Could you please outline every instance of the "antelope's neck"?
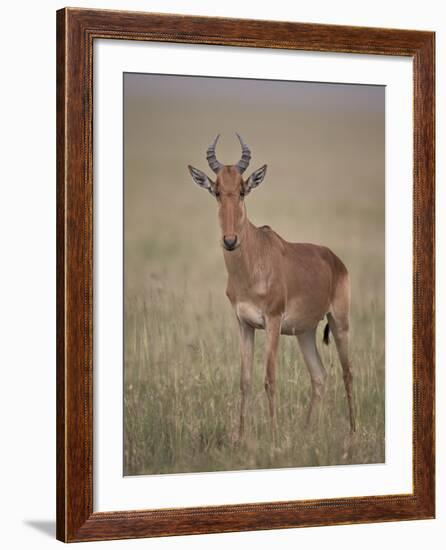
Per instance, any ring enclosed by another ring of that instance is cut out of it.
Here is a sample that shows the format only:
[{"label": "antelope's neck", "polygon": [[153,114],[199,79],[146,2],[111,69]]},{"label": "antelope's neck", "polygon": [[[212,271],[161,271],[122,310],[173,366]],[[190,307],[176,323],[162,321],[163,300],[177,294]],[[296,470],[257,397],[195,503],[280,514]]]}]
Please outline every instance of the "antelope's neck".
[{"label": "antelope's neck", "polygon": [[257,264],[260,259],[258,254],[259,250],[259,246],[257,246],[257,228],[247,218],[241,233],[240,245],[236,250],[232,251],[223,250],[225,263],[229,278],[237,282],[237,285],[249,286],[253,281],[254,276],[257,271]]}]

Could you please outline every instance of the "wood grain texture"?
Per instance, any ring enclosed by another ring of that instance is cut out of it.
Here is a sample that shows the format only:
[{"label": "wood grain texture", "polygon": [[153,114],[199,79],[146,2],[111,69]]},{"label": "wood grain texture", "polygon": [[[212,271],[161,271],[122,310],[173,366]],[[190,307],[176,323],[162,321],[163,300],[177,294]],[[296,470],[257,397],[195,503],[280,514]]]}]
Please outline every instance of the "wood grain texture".
[{"label": "wood grain texture", "polygon": [[[434,517],[435,498],[434,439],[434,34],[430,32],[170,15],[74,9],[67,8],[57,12],[57,538],[64,541],[80,541],[249,530],[429,518]],[[413,493],[408,495],[392,495],[322,500],[281,502],[162,510],[148,510],[93,513],[93,399],[92,388],[93,366],[93,208],[92,94],[93,41],[98,38],[176,42],[251,47],[408,56],[414,60],[414,199],[413,364]]]}]

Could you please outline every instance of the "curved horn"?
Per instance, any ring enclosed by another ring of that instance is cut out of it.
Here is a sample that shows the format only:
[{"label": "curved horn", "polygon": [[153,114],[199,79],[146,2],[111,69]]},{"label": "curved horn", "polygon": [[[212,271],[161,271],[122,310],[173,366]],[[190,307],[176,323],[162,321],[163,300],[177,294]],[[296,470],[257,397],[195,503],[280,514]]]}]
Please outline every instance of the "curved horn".
[{"label": "curved horn", "polygon": [[206,157],[210,167],[214,172],[215,173],[217,173],[222,166],[222,164],[216,159],[215,148],[217,142],[220,136],[220,134],[218,134],[215,139],[213,143],[208,147]]},{"label": "curved horn", "polygon": [[244,143],[242,139],[238,133],[236,133],[242,148],[242,156],[238,163],[237,162],[237,167],[239,170],[241,174],[245,171],[249,164],[251,157],[251,153],[249,147]]}]

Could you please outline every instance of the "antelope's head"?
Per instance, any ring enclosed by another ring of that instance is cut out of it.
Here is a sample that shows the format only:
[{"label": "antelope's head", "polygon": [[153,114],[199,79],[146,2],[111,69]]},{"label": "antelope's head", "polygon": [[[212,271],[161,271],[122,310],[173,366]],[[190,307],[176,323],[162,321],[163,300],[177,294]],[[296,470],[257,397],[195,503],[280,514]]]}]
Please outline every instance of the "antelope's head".
[{"label": "antelope's head", "polygon": [[236,133],[242,148],[242,156],[236,165],[223,165],[217,160],[215,150],[219,135],[215,139],[213,143],[207,149],[207,158],[210,168],[216,175],[215,181],[211,180],[205,173],[189,165],[188,167],[194,181],[201,187],[208,190],[217,200],[219,221],[221,229],[223,247],[228,251],[234,250],[240,246],[242,229],[246,220],[246,213],[244,198],[256,187],[262,183],[268,166],[264,165],[255,171],[245,180],[242,176],[249,164],[251,156],[250,150],[240,136]]}]

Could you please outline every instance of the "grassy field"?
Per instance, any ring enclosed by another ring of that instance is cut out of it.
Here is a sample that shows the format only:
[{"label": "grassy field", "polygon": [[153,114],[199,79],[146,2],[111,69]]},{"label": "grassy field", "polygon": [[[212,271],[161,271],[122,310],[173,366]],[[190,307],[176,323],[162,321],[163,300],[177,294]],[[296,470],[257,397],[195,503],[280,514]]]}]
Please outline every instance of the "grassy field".
[{"label": "grassy field", "polygon": [[352,346],[358,431],[352,439],[348,436],[348,419],[341,371],[333,345],[321,351],[329,375],[327,391],[317,424],[312,432],[305,430],[303,424],[311,390],[308,375],[294,338],[282,337],[277,388],[279,437],[276,448],[272,449],[263,380],[264,375],[262,366],[263,332],[258,330],[255,369],[246,439],[242,445],[237,445],[239,402],[239,367],[238,340],[233,317],[214,305],[211,294],[184,323],[188,293],[173,295],[160,287],[143,300],[133,299],[128,304],[126,320],[125,421],[125,471],[127,475],[138,474],[204,471],[382,462],[384,458],[384,377],[382,349],[372,347],[383,321],[369,323],[366,318],[355,319],[356,337]]},{"label": "grassy field", "polygon": [[[207,121],[206,137],[188,134],[187,121],[177,116],[171,147],[166,154],[164,130],[171,120],[162,100],[149,99],[152,110],[143,108],[144,94],[134,95],[126,110],[125,219],[124,474],[128,475],[372,463],[384,462],[384,399],[384,202],[383,119],[372,113],[342,112],[339,116],[337,139],[333,139],[335,115],[313,124],[309,113],[306,128],[291,123],[285,142],[250,137],[240,116],[240,130],[253,150],[252,170],[268,162],[267,180],[247,198],[248,215],[255,225],[269,224],[287,240],[328,245],[347,265],[352,279],[351,356],[353,366],[357,433],[350,438],[346,400],[341,369],[333,341],[328,347],[322,344],[322,322],[319,329],[318,344],[328,375],[326,395],[313,431],[303,429],[311,392],[310,379],[294,337],[281,336],[277,384],[279,438],[272,449],[264,384],[264,332],[257,330],[254,372],[245,441],[238,445],[240,359],[236,318],[225,295],[226,275],[220,244],[215,200],[192,182],[186,168],[189,163],[206,170],[205,149],[214,132],[215,120]],[[222,119],[218,127],[224,134],[219,155],[223,162],[238,161],[239,150],[226,125]],[[147,123],[160,129],[160,145],[145,143],[142,136]],[[297,172],[291,163],[288,148],[296,147],[301,159]],[[285,132],[289,109],[285,103],[281,125]],[[272,133],[280,113],[277,109],[269,127]],[[320,151],[324,151],[324,163],[319,160]],[[308,135],[317,141],[309,145]]]}]

